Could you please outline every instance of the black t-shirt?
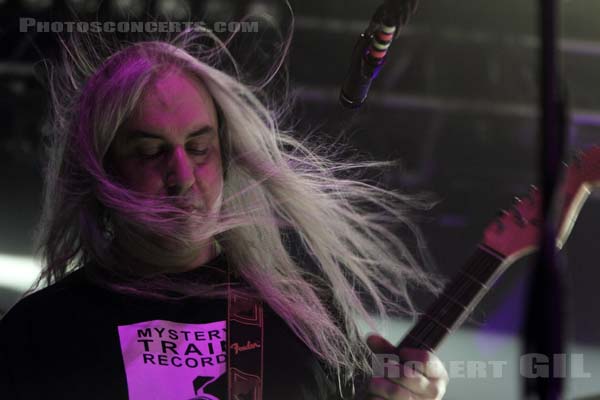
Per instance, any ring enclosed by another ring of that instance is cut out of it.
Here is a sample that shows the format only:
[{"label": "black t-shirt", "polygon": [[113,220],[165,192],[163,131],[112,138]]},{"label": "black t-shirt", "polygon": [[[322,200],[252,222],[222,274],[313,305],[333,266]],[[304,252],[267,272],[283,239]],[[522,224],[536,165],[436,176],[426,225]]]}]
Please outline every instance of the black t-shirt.
[{"label": "black t-shirt", "polygon": [[[93,284],[87,277],[84,268],[74,272],[58,283],[29,295],[14,306],[0,322],[0,398],[5,400],[20,399],[128,399],[132,400],[169,399],[178,400],[201,399],[226,400],[226,329],[227,299],[209,299],[195,298],[173,301],[156,300],[118,293]],[[265,302],[264,307],[263,380],[264,400],[323,399],[339,399],[337,379],[319,361],[287,325]],[[222,254],[209,263],[193,271],[178,274],[179,278],[191,277],[212,279],[226,270],[226,257]]]}]

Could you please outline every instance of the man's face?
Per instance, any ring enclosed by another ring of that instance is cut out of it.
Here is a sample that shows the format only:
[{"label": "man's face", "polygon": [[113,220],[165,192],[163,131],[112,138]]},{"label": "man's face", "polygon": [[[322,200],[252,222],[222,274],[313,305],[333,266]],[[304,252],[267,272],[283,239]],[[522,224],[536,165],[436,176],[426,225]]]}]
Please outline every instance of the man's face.
[{"label": "man's face", "polygon": [[132,116],[119,131],[111,148],[112,165],[121,180],[132,190],[149,195],[158,195],[181,196],[184,200],[176,205],[187,209],[192,208],[207,210],[211,207],[219,207],[223,185],[217,114],[212,99],[203,83],[179,71],[172,70],[163,74],[145,93]]}]

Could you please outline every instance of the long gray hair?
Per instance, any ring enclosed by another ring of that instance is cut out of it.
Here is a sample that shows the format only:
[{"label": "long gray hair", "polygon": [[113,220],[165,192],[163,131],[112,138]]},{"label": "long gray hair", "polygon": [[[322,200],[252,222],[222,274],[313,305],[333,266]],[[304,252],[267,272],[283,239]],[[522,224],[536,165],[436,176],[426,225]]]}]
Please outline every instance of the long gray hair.
[{"label": "long gray hair", "polygon": [[[388,166],[387,162],[335,161],[329,149],[309,144],[277,125],[285,107],[266,106],[259,94],[261,87],[243,83],[241,77],[225,73],[218,67],[223,58],[229,59],[226,46],[206,32],[186,32],[171,40],[113,44],[73,42],[63,44],[65,58],[59,68],[50,70],[52,113],[48,127],[49,148],[43,211],[37,237],[44,268],[37,285],[57,282],[73,270],[92,263],[100,273],[93,276],[113,289],[158,296],[157,287],[170,289],[168,280],[160,280],[161,274],[189,261],[197,244],[215,237],[234,270],[285,320],[294,333],[323,361],[347,380],[357,371],[370,372],[370,352],[359,335],[355,317],[361,318],[376,330],[371,312],[384,319],[390,312],[415,314],[407,289],[413,285],[436,291],[437,285],[393,230],[403,224],[418,234],[418,230],[406,216],[406,210],[421,203],[413,198],[348,176],[348,172]],[[106,156],[119,128],[124,124],[153,80],[172,67],[204,83],[218,108],[225,180],[220,209],[189,216],[165,198],[148,197],[127,189],[113,176]],[[313,269],[292,255],[287,232],[293,232]],[[174,288],[185,295],[218,295],[208,287]],[[145,266],[144,279],[112,280],[107,276],[135,276],[140,270],[135,266]],[[197,44],[208,36],[213,40],[213,50]],[[190,218],[198,229],[188,229]]]}]

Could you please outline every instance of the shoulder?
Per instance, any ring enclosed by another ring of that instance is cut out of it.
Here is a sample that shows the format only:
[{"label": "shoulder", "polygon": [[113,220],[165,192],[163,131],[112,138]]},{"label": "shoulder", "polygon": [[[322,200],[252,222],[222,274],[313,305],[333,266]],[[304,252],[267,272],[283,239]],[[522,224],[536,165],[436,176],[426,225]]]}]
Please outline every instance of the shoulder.
[{"label": "shoulder", "polygon": [[33,321],[38,320],[52,314],[56,314],[56,311],[63,309],[67,305],[73,305],[81,294],[85,292],[87,284],[82,270],[76,270],[57,283],[32,293],[23,298],[14,305],[0,321],[0,332],[3,336],[15,331],[19,331],[26,327],[31,325]]}]

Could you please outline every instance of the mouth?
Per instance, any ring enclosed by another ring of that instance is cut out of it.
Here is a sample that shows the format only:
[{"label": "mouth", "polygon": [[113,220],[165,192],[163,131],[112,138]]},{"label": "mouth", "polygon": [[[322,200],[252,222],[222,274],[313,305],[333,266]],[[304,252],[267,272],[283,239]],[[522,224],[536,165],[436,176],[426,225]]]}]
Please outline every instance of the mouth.
[{"label": "mouth", "polygon": [[197,201],[189,200],[184,200],[182,201],[174,201],[172,204],[176,207],[183,210],[190,211],[195,211],[201,209],[201,202]]},{"label": "mouth", "polygon": [[200,205],[185,203],[187,204],[177,204],[177,207],[183,210],[190,212],[196,211],[200,210]]},{"label": "mouth", "polygon": [[189,212],[201,211],[204,207],[204,202],[202,199],[202,197],[191,193],[187,193],[179,196],[174,196],[170,198],[170,201],[173,206],[181,210]]}]

